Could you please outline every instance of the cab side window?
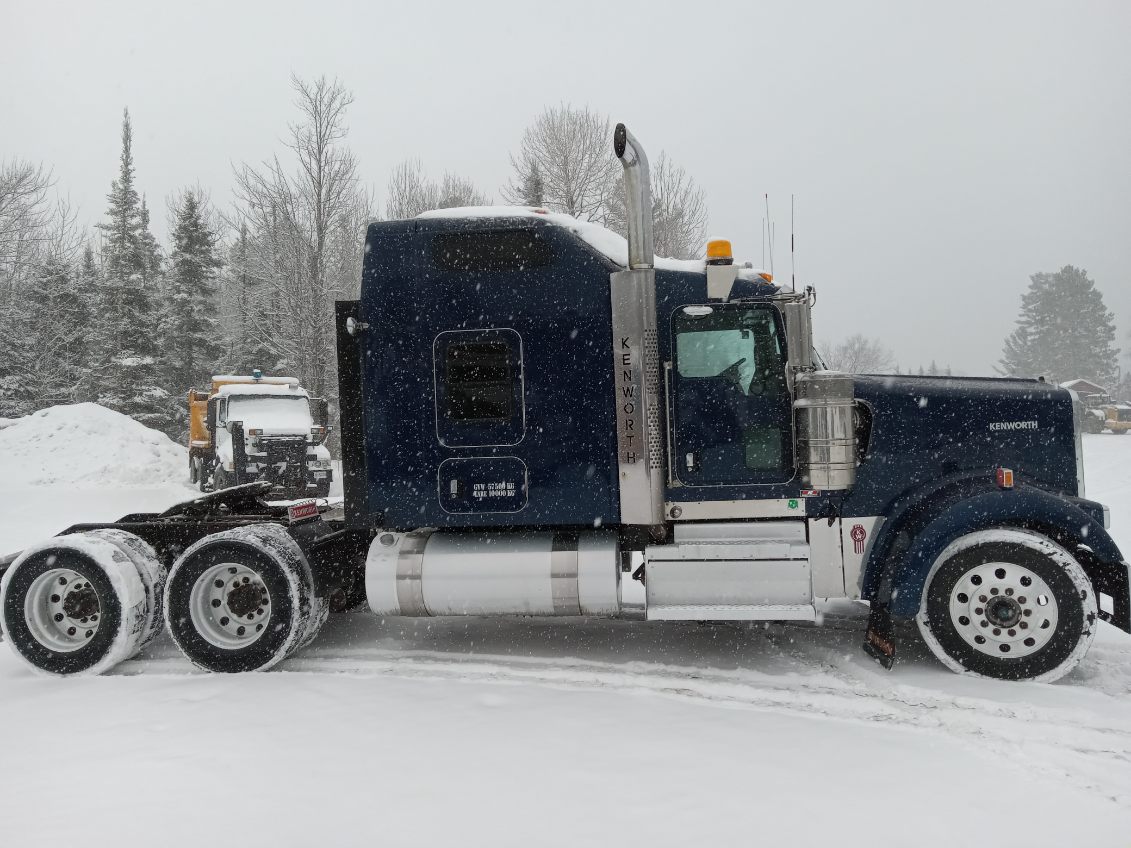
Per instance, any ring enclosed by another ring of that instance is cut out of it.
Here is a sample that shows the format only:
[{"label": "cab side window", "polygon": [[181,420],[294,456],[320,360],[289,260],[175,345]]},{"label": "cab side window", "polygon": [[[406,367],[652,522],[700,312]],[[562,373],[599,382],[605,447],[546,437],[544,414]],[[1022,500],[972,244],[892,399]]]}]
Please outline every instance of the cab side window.
[{"label": "cab side window", "polygon": [[434,378],[436,390],[436,433],[441,444],[452,447],[513,445],[521,441],[525,431],[525,422],[522,347],[518,333],[508,328],[442,332],[434,342]]}]

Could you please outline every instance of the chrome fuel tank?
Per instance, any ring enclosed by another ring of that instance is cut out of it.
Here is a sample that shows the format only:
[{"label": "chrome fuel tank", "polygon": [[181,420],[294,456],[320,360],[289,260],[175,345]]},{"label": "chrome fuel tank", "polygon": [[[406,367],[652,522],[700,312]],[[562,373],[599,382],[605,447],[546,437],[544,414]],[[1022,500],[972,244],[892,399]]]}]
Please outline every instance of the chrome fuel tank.
[{"label": "chrome fuel tank", "polygon": [[366,565],[366,590],[370,608],[379,615],[424,616],[469,615],[536,615],[541,616],[616,615],[620,608],[620,553],[617,539],[612,533],[530,533],[518,534],[394,533],[379,533],[370,547]]}]

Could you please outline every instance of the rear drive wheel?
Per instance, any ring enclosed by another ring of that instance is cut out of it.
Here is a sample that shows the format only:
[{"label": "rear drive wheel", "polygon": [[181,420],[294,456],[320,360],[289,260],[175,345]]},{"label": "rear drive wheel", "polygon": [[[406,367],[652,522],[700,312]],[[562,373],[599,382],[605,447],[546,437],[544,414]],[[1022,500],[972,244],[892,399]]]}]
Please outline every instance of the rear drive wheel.
[{"label": "rear drive wheel", "polygon": [[7,571],[0,586],[0,618],[5,636],[18,656],[38,671],[59,675],[99,674],[138,652],[146,620],[146,597],[142,580],[132,560],[113,542],[86,534],[58,537],[24,552]]},{"label": "rear drive wheel", "polygon": [[1047,538],[1026,530],[1002,529],[973,532],[952,542],[936,560],[926,586],[917,621],[921,635],[936,657],[954,671],[999,679],[1051,682],[1070,672],[1085,655],[1096,633],[1097,601],[1089,580],[1080,565],[1064,548]]},{"label": "rear drive wheel", "polygon": [[164,593],[168,570],[164,563],[159,559],[153,547],[143,539],[135,534],[112,528],[94,530],[87,534],[92,537],[104,539],[117,546],[133,563],[140,577],[145,591],[146,601],[146,612],[145,621],[138,647],[138,652],[151,644],[161,632],[164,626],[163,605]]},{"label": "rear drive wheel", "polygon": [[327,616],[326,605],[316,598],[312,572],[298,544],[280,526],[265,524],[225,531],[206,537],[191,547],[176,561],[169,575],[165,597],[165,613],[170,632],[184,655],[198,667],[215,672],[237,672],[269,669],[313,638]]}]

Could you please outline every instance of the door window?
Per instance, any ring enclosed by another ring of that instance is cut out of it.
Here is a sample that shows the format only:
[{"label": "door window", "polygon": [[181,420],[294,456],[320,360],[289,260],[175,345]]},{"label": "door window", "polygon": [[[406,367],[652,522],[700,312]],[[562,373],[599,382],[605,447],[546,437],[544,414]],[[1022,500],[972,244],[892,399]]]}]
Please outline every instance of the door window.
[{"label": "door window", "polygon": [[673,475],[688,485],[716,485],[782,481],[792,476],[791,403],[785,382],[784,351],[775,311],[772,307],[720,305],[687,307],[676,312],[674,322],[676,371],[673,389],[676,453],[673,459]]}]

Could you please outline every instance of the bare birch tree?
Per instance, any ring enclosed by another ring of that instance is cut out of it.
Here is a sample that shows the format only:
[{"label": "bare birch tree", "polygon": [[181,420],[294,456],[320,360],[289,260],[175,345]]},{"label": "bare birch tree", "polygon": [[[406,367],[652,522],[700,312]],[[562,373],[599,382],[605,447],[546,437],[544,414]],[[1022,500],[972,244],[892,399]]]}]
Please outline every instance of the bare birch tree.
[{"label": "bare birch tree", "polygon": [[854,334],[835,344],[825,343],[821,345],[822,356],[830,369],[850,373],[889,373],[895,369],[895,360],[892,352],[877,339],[870,338],[860,334]]},{"label": "bare birch tree", "polygon": [[621,172],[621,166],[611,154],[612,127],[608,118],[585,107],[580,109],[565,104],[547,108],[526,129],[517,155],[512,154],[511,163],[515,173],[510,184],[502,189],[502,194],[509,203],[526,204],[534,174],[541,180],[542,205],[583,220],[605,222],[609,209],[609,202]]},{"label": "bare birch tree", "polygon": [[51,173],[43,167],[24,160],[0,161],[0,288],[0,297],[7,299],[14,296],[17,288],[27,280],[44,254],[56,222],[55,207],[50,193],[54,183]]},{"label": "bare birch tree", "polygon": [[446,171],[440,182],[432,181],[426,174],[422,163],[417,159],[409,159],[402,162],[395,168],[388,181],[386,207],[386,217],[390,219],[403,219],[415,217],[426,210],[488,205],[491,200],[470,180]]},{"label": "bare birch tree", "polygon": [[[662,150],[651,167],[651,182],[655,251],[658,256],[680,259],[700,258],[703,254],[708,216],[704,193],[682,167],[674,164]],[[623,176],[618,178],[616,187],[610,199],[607,225],[623,235],[627,230]]]},{"label": "bare birch tree", "polygon": [[355,157],[346,145],[346,112],[354,99],[340,82],[322,77],[312,82],[292,77],[300,120],[292,125],[286,146],[295,160],[291,170],[277,156],[257,167],[246,164],[236,169],[237,221],[246,222],[249,231],[248,272],[254,280],[258,303],[249,303],[255,340],[278,355],[278,365],[294,372],[313,394],[332,395],[336,393],[333,306],[334,299],[356,296],[359,286],[364,226],[369,217],[369,197],[359,180]]}]

